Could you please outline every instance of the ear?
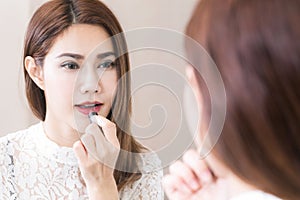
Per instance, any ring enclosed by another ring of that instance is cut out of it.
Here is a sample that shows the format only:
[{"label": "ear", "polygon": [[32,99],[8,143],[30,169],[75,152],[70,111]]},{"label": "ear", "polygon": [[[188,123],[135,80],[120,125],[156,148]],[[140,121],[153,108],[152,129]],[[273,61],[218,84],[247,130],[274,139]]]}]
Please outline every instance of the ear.
[{"label": "ear", "polygon": [[29,56],[27,56],[24,61],[26,71],[27,71],[30,77],[40,89],[44,90],[44,81],[43,70],[41,66],[36,65],[36,63],[33,57]]},{"label": "ear", "polygon": [[[185,70],[187,79],[188,79],[189,84],[193,93],[193,99],[194,97],[196,102],[191,103],[193,104],[197,103],[197,109],[193,109],[189,110],[189,115],[192,117],[189,117],[197,120],[194,123],[197,123],[197,125],[195,125],[193,124],[192,127],[197,127],[197,132],[199,133],[196,138],[195,143],[197,146],[197,148],[202,147],[203,143],[203,138],[199,135],[202,135],[203,134],[201,128],[202,118],[202,114],[203,102],[202,95],[198,81],[196,76],[197,70],[195,70],[192,66],[188,65]],[[190,121],[193,123],[193,122],[191,119]],[[191,122],[188,122],[188,124],[191,123]]]},{"label": "ear", "polygon": [[[193,91],[196,99],[198,103],[198,104],[202,102],[202,95],[200,89],[199,82],[198,84],[197,78],[195,72],[196,74],[196,71],[192,66],[188,65],[185,70],[186,74],[188,80],[190,85],[191,85]],[[199,106],[201,106],[200,104]]]}]

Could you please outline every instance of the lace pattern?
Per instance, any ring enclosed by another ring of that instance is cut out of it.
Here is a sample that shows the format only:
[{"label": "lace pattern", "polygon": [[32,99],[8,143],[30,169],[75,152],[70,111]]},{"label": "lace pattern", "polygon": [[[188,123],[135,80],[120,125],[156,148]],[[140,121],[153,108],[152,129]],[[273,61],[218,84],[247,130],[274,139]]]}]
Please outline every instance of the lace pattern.
[{"label": "lace pattern", "polygon": [[[87,192],[84,181],[81,176],[75,155],[72,148],[61,147],[47,138],[43,131],[41,122],[25,130],[10,134],[0,139],[0,199],[56,199],[61,200],[65,199],[74,200],[88,199]],[[150,156],[143,156],[144,167],[148,170],[141,170],[144,172],[139,180],[131,185],[127,186],[119,192],[120,199],[140,200],[143,199],[163,199],[163,191],[161,186],[162,170],[158,170],[160,165],[160,161],[155,153]]]}]

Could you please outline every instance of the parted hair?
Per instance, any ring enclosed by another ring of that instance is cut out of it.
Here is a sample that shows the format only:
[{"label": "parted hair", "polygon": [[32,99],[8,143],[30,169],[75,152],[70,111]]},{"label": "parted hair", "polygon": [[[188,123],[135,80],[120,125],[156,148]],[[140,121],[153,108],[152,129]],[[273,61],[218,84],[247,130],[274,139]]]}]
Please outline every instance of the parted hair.
[{"label": "parted hair", "polygon": [[[115,51],[119,52],[119,56],[116,61],[116,67],[119,80],[120,79],[113,105],[114,113],[118,113],[115,118],[111,111],[108,117],[111,121],[116,122],[117,128],[117,136],[119,140],[121,148],[125,152],[131,152],[138,153],[145,149],[126,131],[130,130],[131,101],[130,98],[131,93],[130,88],[130,77],[128,73],[130,69],[129,58],[127,52],[127,47],[123,31],[116,17],[106,5],[97,0],[51,0],[42,5],[34,14],[29,23],[26,34],[24,44],[24,51],[23,60],[28,56],[32,56],[39,67],[43,67],[45,57],[54,43],[57,37],[74,24],[85,24],[96,25],[104,28],[110,36],[118,35],[118,37],[113,37],[113,44]],[[125,156],[131,154],[120,154],[114,172],[114,176],[119,190],[128,184],[132,183],[140,178],[141,174],[138,168],[138,161],[137,157],[128,158]],[[37,86],[26,71],[24,65],[25,86],[27,98],[31,109],[38,119],[44,121],[46,113],[46,103],[44,91]],[[126,172],[126,169],[130,169],[130,172]],[[125,73],[127,75],[122,77]]]}]

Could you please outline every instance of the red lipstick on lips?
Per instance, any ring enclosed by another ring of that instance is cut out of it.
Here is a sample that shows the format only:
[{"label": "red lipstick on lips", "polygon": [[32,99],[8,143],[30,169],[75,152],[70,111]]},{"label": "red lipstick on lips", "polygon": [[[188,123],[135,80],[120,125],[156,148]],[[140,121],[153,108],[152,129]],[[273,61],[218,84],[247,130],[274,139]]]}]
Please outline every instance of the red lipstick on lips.
[{"label": "red lipstick on lips", "polygon": [[101,107],[103,104],[101,102],[95,101],[93,102],[85,102],[80,104],[76,104],[75,106],[78,111],[85,115],[89,115],[89,113],[94,112],[98,113],[100,111]]}]

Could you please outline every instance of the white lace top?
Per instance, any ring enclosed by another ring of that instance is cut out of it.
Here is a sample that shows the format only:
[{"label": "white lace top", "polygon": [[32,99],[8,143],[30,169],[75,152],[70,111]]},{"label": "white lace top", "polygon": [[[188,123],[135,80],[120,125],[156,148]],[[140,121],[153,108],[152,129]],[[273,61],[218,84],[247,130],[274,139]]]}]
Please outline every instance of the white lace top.
[{"label": "white lace top", "polygon": [[[30,127],[27,129],[10,134],[0,139],[0,199],[22,199],[26,200],[33,199],[51,199],[60,200],[67,199],[71,200],[84,199],[88,199],[85,185],[80,173],[76,158],[72,148],[58,146],[58,145],[47,138],[43,131],[42,124],[40,123]],[[163,191],[161,186],[162,170],[158,170],[160,165],[160,161],[156,155],[154,156],[143,157],[144,166],[148,169],[157,169],[151,170],[147,173],[143,173],[141,178],[133,184],[126,187],[119,192],[120,199],[140,200],[163,199]]]}]

